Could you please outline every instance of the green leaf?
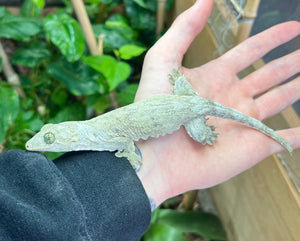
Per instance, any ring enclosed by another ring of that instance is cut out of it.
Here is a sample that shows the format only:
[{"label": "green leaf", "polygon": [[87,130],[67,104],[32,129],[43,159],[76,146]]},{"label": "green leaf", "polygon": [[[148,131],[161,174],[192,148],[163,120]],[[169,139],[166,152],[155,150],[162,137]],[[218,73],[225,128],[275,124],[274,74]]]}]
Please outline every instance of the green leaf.
[{"label": "green leaf", "polygon": [[138,84],[128,84],[125,89],[121,92],[117,94],[117,97],[120,104],[124,106],[129,104],[133,103],[138,86]]},{"label": "green leaf", "polygon": [[61,14],[59,15],[48,15],[44,20],[44,26],[45,30],[49,36],[51,41],[59,48],[62,54],[66,57],[68,61],[72,62],[78,60],[82,56],[84,49],[84,37],[79,24],[72,18],[65,14]]},{"label": "green leaf", "polygon": [[38,115],[35,115],[35,112],[28,110],[30,111],[25,111],[21,110],[15,122],[16,124],[16,130],[18,130],[20,132],[24,130],[24,129],[28,129],[36,132],[36,131],[40,130],[40,129],[43,125],[44,124]]},{"label": "green leaf", "polygon": [[146,51],[146,48],[135,45],[124,45],[119,49],[120,57],[123,59],[127,60],[140,55],[145,51]]},{"label": "green leaf", "polygon": [[[155,16],[153,12],[141,7],[131,0],[124,0],[124,2],[126,6],[126,13],[129,18],[130,18],[131,26],[134,28],[141,30],[155,30],[156,25],[156,21]],[[148,8],[152,8],[150,4],[151,3],[147,4]]]},{"label": "green leaf", "polygon": [[110,91],[117,87],[120,83],[126,80],[129,76],[131,72],[131,70],[130,65],[125,62],[117,62],[116,67],[115,73],[112,79],[108,79],[108,83],[110,88]]},{"label": "green leaf", "polygon": [[43,0],[26,0],[21,7],[20,12],[21,15],[25,17],[36,17],[41,15],[43,7],[44,7],[45,3],[45,1]]},{"label": "green leaf", "polygon": [[36,4],[38,7],[42,9],[43,7],[44,9],[45,4],[45,0],[32,0],[32,2]]},{"label": "green leaf", "polygon": [[100,24],[96,25],[93,25],[93,30],[96,36],[103,35],[105,36],[103,40],[104,51],[106,52],[110,52],[114,49],[120,48],[122,46],[128,44],[132,44],[136,43],[136,41],[137,33],[129,26],[128,21],[126,18],[118,14],[113,14],[105,23],[105,25]]},{"label": "green leaf", "polygon": [[16,92],[13,90],[9,88],[4,87],[0,87],[0,143],[4,140],[7,131],[10,126],[12,125],[16,118],[19,112],[19,98]]},{"label": "green leaf", "polygon": [[63,152],[45,152],[44,154],[50,158],[52,160],[53,160],[59,157],[65,153]]},{"label": "green leaf", "polygon": [[87,65],[80,61],[71,64],[65,61],[59,61],[48,65],[47,69],[48,73],[59,80],[66,85],[69,91],[73,94],[78,96],[81,95],[89,95],[97,93],[101,93],[104,92],[104,88],[102,84],[103,78],[102,76]]},{"label": "green leaf", "polygon": [[66,93],[65,89],[60,86],[58,86],[58,87],[54,89],[53,93],[51,95],[51,101],[55,103],[62,108],[64,106],[65,106],[68,96],[67,91]]},{"label": "green leaf", "polygon": [[182,232],[173,227],[164,225],[156,224],[152,224],[145,234],[144,235],[144,241],[186,241],[188,240],[184,237]]},{"label": "green leaf", "polygon": [[99,97],[97,101],[93,106],[98,115],[104,113],[106,109],[110,106],[110,102],[107,96],[103,95]]},{"label": "green leaf", "polygon": [[106,79],[109,86],[109,91],[110,91],[117,87],[120,83],[124,81],[129,77],[131,70],[130,65],[124,62],[118,61],[116,61],[113,57],[106,55],[102,55],[100,56],[89,56],[84,58],[83,61],[90,66],[104,75]]},{"label": "green leaf", "polygon": [[0,58],[0,72],[2,72],[2,58]]},{"label": "green leaf", "polygon": [[0,37],[8,38],[22,41],[29,40],[29,37],[34,35],[40,32],[41,28],[41,26],[39,22],[40,20],[36,18],[32,18],[17,16],[10,13],[3,7],[0,7]]},{"label": "green leaf", "polygon": [[227,240],[225,232],[218,218],[214,215],[200,211],[194,211],[182,213],[175,211],[176,210],[160,209],[157,220],[157,224],[167,225],[177,229],[179,231],[186,233],[191,233],[199,235],[207,239],[218,240]]},{"label": "green leaf", "polygon": [[132,0],[141,7],[146,8],[147,10],[148,7],[146,3],[142,0]]},{"label": "green leaf", "polygon": [[69,105],[59,111],[53,118],[49,120],[49,123],[54,123],[54,124],[66,121],[73,121],[84,120],[86,117],[85,107],[81,104],[79,103],[75,103],[70,105]]},{"label": "green leaf", "polygon": [[13,55],[12,59],[12,63],[15,64],[26,66],[31,68],[36,66],[44,61],[49,60],[51,56],[51,52],[47,49],[44,47],[46,47],[44,43],[40,43],[27,48],[21,48],[17,49]]}]

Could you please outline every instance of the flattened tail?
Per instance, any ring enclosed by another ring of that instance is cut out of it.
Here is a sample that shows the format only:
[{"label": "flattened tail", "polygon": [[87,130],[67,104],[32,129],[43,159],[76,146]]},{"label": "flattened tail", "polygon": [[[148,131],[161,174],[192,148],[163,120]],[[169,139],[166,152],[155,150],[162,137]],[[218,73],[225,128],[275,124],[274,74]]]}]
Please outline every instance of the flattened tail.
[{"label": "flattened tail", "polygon": [[232,120],[257,130],[261,132],[270,137],[279,143],[286,149],[288,150],[290,154],[293,152],[293,149],[287,141],[276,132],[272,129],[267,126],[260,121],[243,113],[231,108],[222,105],[215,102],[209,101],[208,103],[208,107],[206,113],[204,113],[204,115],[217,117],[224,119]]}]

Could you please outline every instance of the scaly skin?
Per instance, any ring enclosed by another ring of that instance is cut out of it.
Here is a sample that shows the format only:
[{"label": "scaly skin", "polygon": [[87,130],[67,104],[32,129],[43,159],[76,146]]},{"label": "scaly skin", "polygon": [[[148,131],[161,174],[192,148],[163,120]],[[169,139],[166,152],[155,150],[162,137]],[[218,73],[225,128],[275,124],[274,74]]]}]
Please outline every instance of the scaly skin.
[{"label": "scaly skin", "polygon": [[253,118],[238,111],[209,100],[203,99],[196,94],[185,77],[174,70],[173,75],[170,76],[170,80],[174,85],[174,95],[157,95],[124,107],[120,108],[86,121],[72,121],[55,124],[48,124],[42,127],[41,131],[38,133],[26,143],[26,150],[37,151],[65,152],[82,150],[113,151],[117,151],[116,157],[126,157],[134,168],[138,169],[142,162],[141,156],[136,151],[134,142],[142,139],[146,140],[150,137],[156,138],[163,135],[171,133],[179,129],[182,125],[186,127],[187,132],[194,140],[204,144],[214,144],[218,134],[214,133],[215,127],[206,125],[206,116],[212,116],[235,121],[258,130],[276,140],[290,152],[293,150],[286,140],[261,122]]}]

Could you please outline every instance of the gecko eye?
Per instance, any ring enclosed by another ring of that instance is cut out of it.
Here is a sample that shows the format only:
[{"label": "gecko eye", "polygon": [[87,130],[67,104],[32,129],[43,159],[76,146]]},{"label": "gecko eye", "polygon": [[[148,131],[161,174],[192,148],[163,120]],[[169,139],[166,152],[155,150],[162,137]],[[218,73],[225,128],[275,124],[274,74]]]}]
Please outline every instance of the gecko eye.
[{"label": "gecko eye", "polygon": [[47,132],[46,134],[45,132],[44,139],[44,140],[46,144],[50,144],[54,143],[55,139],[55,135],[51,132]]}]

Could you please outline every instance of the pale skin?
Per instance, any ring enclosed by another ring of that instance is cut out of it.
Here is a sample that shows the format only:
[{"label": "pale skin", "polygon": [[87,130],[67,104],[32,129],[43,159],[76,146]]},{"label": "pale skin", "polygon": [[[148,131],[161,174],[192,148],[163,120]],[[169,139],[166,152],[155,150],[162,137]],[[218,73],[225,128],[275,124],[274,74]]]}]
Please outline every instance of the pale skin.
[{"label": "pale skin", "polygon": [[[179,66],[181,73],[187,76],[194,89],[200,96],[236,109],[257,119],[262,121],[276,114],[300,99],[300,76],[279,87],[275,87],[300,71],[300,49],[294,52],[273,61],[242,79],[238,79],[237,74],[267,53],[278,46],[287,42],[300,34],[300,22],[289,22],[278,25],[248,39],[219,58],[197,68],[189,69],[182,66],[183,56],[193,40],[202,30],[211,11],[213,0],[199,0],[189,9],[178,17],[168,31],[148,52],[145,58],[141,80],[136,97],[136,101],[158,94],[172,94],[172,87],[168,80],[168,75],[174,67]],[[217,127],[216,132],[220,134],[214,146],[202,145],[192,140],[183,128],[170,135],[158,138],[153,138],[136,143],[143,155],[143,164],[138,174],[148,195],[153,201],[156,207],[166,199],[190,190],[206,188],[219,184],[248,169],[272,154],[283,151],[283,147],[272,139],[252,129],[230,121],[211,118],[208,123]],[[300,148],[300,127],[277,131],[295,149]]]}]

